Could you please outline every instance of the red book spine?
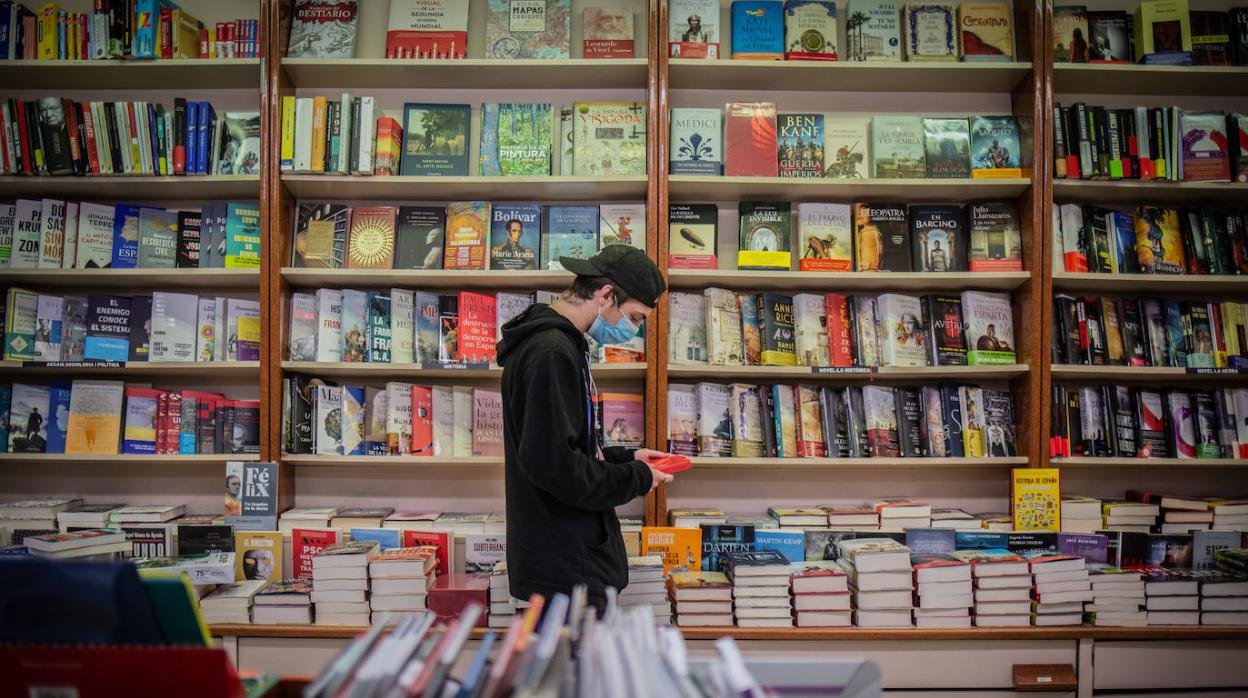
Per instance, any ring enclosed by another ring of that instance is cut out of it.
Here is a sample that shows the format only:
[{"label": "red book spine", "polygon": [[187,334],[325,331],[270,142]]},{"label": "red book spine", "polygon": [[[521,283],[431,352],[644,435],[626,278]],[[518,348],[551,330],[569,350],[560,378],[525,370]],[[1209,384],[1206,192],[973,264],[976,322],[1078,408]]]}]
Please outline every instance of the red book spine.
[{"label": "red book spine", "polygon": [[137,123],[135,113],[134,102],[130,101],[124,103],[128,113],[129,121],[129,135],[132,157],[136,158],[132,163],[132,173],[140,173],[142,169],[141,161],[138,156],[134,151],[138,146],[138,138]]},{"label": "red book spine", "polygon": [[231,32],[231,38],[233,43],[232,52],[232,57],[238,57],[244,54],[245,51],[244,46],[245,42],[244,37],[244,33],[241,19],[235,19]]},{"label": "red book spine", "polygon": [[31,151],[30,135],[27,128],[25,103],[19,100],[14,102],[16,109],[13,114],[13,118],[17,122],[22,156],[23,174],[31,176],[33,165]]},{"label": "red book spine", "polygon": [[198,55],[200,59],[209,58],[209,52],[208,41],[209,33],[207,29],[201,26],[199,30],[199,44]]},{"label": "red book spine", "polygon": [[3,108],[0,106],[0,173],[8,174],[12,173],[14,169],[14,165],[10,156],[11,140],[9,122],[3,118]]},{"label": "red book spine", "polygon": [[770,103],[743,103],[729,105],[725,117],[725,176],[745,176],[778,177],[778,152],[776,114],[776,106]]},{"label": "red book spine", "polygon": [[167,453],[172,454],[178,454],[180,450],[180,445],[182,397],[180,393],[174,392],[169,395],[168,401],[167,440]]},{"label": "red book spine", "polygon": [[159,51],[161,58],[170,60],[173,56],[172,51],[172,9],[168,7],[162,7],[160,10],[158,31]]},{"label": "red book spine", "polygon": [[492,295],[465,291],[459,293],[459,307],[460,317],[458,351],[457,360],[462,363],[488,363],[494,361],[496,353],[496,311],[495,300]]},{"label": "red book spine", "polygon": [[82,162],[82,147],[78,136],[79,134],[77,115],[73,102],[67,98],[62,98],[62,107],[69,139],[71,157],[76,171]]},{"label": "red book spine", "polygon": [[155,454],[162,455],[166,453],[166,443],[167,439],[166,432],[167,428],[166,423],[168,416],[168,395],[163,393],[157,399],[157,410],[155,444]]},{"label": "red book spine", "polygon": [[412,387],[411,393],[412,411],[412,420],[411,455],[416,456],[433,456],[433,399],[431,387],[417,385]]},{"label": "red book spine", "polygon": [[852,335],[849,311],[848,297],[842,294],[830,293],[825,296],[825,307],[827,315],[827,319],[830,365],[837,367],[853,367],[854,351],[854,339]]}]

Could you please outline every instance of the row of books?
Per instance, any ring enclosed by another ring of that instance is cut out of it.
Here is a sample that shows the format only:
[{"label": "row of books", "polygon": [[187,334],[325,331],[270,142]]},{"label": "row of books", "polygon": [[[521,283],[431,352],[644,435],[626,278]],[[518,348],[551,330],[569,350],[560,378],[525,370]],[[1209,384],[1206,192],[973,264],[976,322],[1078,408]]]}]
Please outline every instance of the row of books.
[{"label": "row of books", "polygon": [[113,205],[45,198],[38,199],[18,199],[13,203],[0,202],[0,268],[26,269],[177,268],[258,268],[260,264],[260,211],[257,203],[205,203],[198,209],[179,210],[128,204]]},{"label": "row of books", "polygon": [[1161,389],[1119,385],[1079,386],[1054,385],[1053,390],[1053,433],[1050,440],[1050,456],[1200,459],[1248,457],[1248,431],[1244,417],[1248,415],[1248,390],[1219,388],[1211,390]]},{"label": "row of books", "polygon": [[471,166],[472,104],[404,103],[401,120],[382,114],[373,96],[356,97],[344,92],[339,100],[322,97],[283,97],[280,166],[284,172],[394,176],[545,175],[552,175],[554,119],[557,113],[560,127],[559,175],[625,176],[646,174],[646,106],[639,102],[576,102],[556,113],[551,104],[481,104],[479,167]]},{"label": "row of books", "polygon": [[260,401],[227,399],[223,394],[186,390],[166,390],[105,380],[72,380],[43,385],[17,383],[0,386],[0,405],[8,415],[0,441],[7,452],[92,455],[136,454],[140,455],[247,454],[259,453]]},{"label": "row of books", "polygon": [[674,453],[717,457],[842,458],[1004,457],[1017,455],[1013,401],[1009,391],[957,385],[924,386],[920,388],[875,386],[824,387],[778,384],[770,385],[700,383],[696,385],[670,385],[668,391],[668,449]]},{"label": "row of books", "polygon": [[1065,107],[1055,103],[1053,116],[1055,177],[1073,179],[1130,179],[1180,181],[1248,182],[1248,116],[1234,112],[1185,110],[1179,107],[1142,107],[1119,109],[1091,106],[1081,102]]},{"label": "row of books", "polygon": [[295,219],[292,264],[296,267],[323,268],[561,270],[560,256],[586,259],[607,245],[623,244],[646,249],[646,208],[644,202],[565,205],[471,201],[449,203],[444,206],[350,206],[328,203],[300,203]]},{"label": "row of books", "polygon": [[3,127],[0,131],[0,174],[33,176],[38,175],[259,175],[260,166],[260,116],[258,112],[217,112],[209,102],[176,98],[172,110],[162,104],[148,101],[107,101],[75,102],[68,98],[42,97],[35,100],[8,99],[0,108]]},{"label": "row of books", "polygon": [[957,365],[1009,365],[1016,361],[1011,303],[1007,294],[965,290],[960,297],[935,294],[922,297],[891,293],[878,296],[805,293],[792,296],[772,292],[756,294],[709,287],[701,294],[681,292],[672,293],[672,316],[678,324],[668,338],[671,364],[797,366],[850,368],[946,366]]},{"label": "row of books", "polygon": [[42,294],[11,287],[6,293],[3,360],[47,363],[138,362],[204,362],[259,361],[260,314],[259,301],[158,291],[148,295],[95,294],[62,296]]},{"label": "row of books", "polygon": [[1149,366],[1200,369],[1226,368],[1239,370],[1248,367],[1247,322],[1241,304],[1152,298],[1076,297],[1063,294],[1054,298],[1055,318],[1054,363],[1061,364]]},{"label": "row of books", "polygon": [[668,171],[675,174],[811,178],[913,178],[946,179],[1016,178],[1025,176],[1017,116],[926,117],[907,115],[846,116],[821,113],[778,113],[775,102],[735,102],[723,108],[673,108],[671,114],[671,152]]},{"label": "row of books", "polygon": [[[1006,2],[910,3],[903,5],[895,0],[853,0],[845,6],[847,49],[847,61],[1013,61],[1015,52],[1011,9]],[[720,7],[717,0],[674,0],[670,4],[668,34],[669,55],[674,58],[720,59],[724,37],[730,36],[730,58],[738,60],[807,60],[838,61],[837,3],[829,0],[736,0],[731,3],[729,33],[720,28]]]},{"label": "row of books", "polygon": [[[1193,535],[1193,549],[1199,554],[1193,559],[1196,567],[1208,566],[1205,557],[1215,548],[1236,545],[1236,534],[1248,528],[1248,503],[1243,500],[1184,496],[1131,489],[1126,491],[1122,499],[1104,501],[1086,496],[1063,496],[1061,504],[1062,529],[1090,532],[1105,530],[1130,532],[1136,534],[1159,534],[1162,538],[1151,537],[1147,540],[1169,540],[1168,536]],[[1166,550],[1171,559],[1186,567],[1193,564],[1180,539]],[[1149,560],[1155,563],[1167,560]]]},{"label": "row of books", "polygon": [[[283,443],[292,454],[389,456],[396,455],[458,458],[503,456],[502,402],[499,390],[461,386],[427,386],[391,381],[382,386],[339,386],[297,376],[283,380]],[[596,431],[603,446],[642,447],[644,438],[644,404],[641,394],[624,392],[603,392],[595,407]]]},{"label": "row of books", "polygon": [[148,59],[257,58],[260,50],[259,19],[245,19],[217,22],[211,28],[169,0],[106,0],[95,2],[91,12],[65,11],[55,3],[47,3],[34,10],[27,8],[22,2],[0,1],[0,59],[48,60],[92,60],[130,57]]},{"label": "row of books", "polygon": [[[550,303],[558,296],[550,291],[486,294],[464,291],[454,295],[394,288],[386,291],[319,289],[316,294],[298,293],[292,294],[288,352],[289,360],[302,362],[420,364],[429,368],[450,367],[460,364],[488,366],[494,361],[496,342],[502,339],[502,326],[536,302]],[[591,360],[607,363],[640,363],[645,361],[644,334],[618,345],[601,345],[590,339]]]},{"label": "row of books", "polygon": [[1054,42],[1053,59],[1055,63],[1138,63],[1160,65],[1188,65],[1207,66],[1248,65],[1248,12],[1245,8],[1189,10],[1188,0],[1147,0],[1139,3],[1134,12],[1118,10],[1089,11],[1086,5],[1062,5],[1053,8]]},{"label": "row of books", "polygon": [[[472,0],[486,3],[485,58],[505,60],[526,59],[568,59],[570,55],[572,0],[546,0],[536,10],[514,7],[504,0]],[[385,46],[385,57],[403,59],[462,59],[468,56],[468,27],[470,2],[466,0],[398,0],[390,3]],[[329,18],[316,0],[296,0],[286,54],[287,58],[354,58],[356,48],[359,0],[348,0],[335,4],[335,11]],[[588,7],[583,10],[582,38],[583,57],[587,59],[634,58],[634,10],[630,7]]]},{"label": "row of books", "polygon": [[1150,206],[1136,207],[1134,215],[1093,205],[1061,204],[1053,208],[1054,266],[1069,272],[1087,272],[1117,274],[1233,274],[1248,273],[1248,210],[1210,206],[1175,209]]}]

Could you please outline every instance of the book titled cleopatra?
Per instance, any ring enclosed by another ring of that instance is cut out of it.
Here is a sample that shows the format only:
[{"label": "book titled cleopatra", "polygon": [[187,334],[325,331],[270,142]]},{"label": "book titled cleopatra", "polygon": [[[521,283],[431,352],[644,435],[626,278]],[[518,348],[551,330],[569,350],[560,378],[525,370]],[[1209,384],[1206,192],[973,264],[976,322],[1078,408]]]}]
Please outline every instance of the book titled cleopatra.
[{"label": "book titled cleopatra", "polygon": [[490,216],[490,203],[482,201],[469,201],[467,202],[449,202],[446,207],[446,223],[445,252],[443,268],[450,270],[481,270],[486,268],[486,251],[488,236],[488,223]]},{"label": "book titled cleopatra", "polygon": [[729,103],[725,110],[724,124],[725,146],[725,176],[778,177],[778,141],[776,104],[768,102]]},{"label": "book titled cleopatra", "polygon": [[992,0],[976,2],[964,2],[958,5],[958,16],[960,51],[964,62],[1014,61],[1014,42],[1010,3]]},{"label": "book titled cleopatra", "polygon": [[855,271],[892,271],[909,272],[912,268],[906,209],[900,205],[884,204],[854,203]]},{"label": "book titled cleopatra", "polygon": [[680,204],[674,203],[669,206],[669,269],[714,269],[718,267],[717,251],[718,208],[716,204]]},{"label": "book titled cleopatra", "polygon": [[352,212],[349,239],[347,243],[347,268],[388,269],[393,267],[396,214],[396,208],[387,206],[357,207]]},{"label": "book titled cleopatra", "polygon": [[1012,468],[1011,487],[1013,525],[1014,531],[1044,530],[1060,531],[1060,482],[1059,469],[1053,468]]},{"label": "book titled cleopatra", "polygon": [[739,206],[740,220],[740,234],[737,269],[770,270],[789,270],[791,266],[791,208],[788,202],[741,202]]}]

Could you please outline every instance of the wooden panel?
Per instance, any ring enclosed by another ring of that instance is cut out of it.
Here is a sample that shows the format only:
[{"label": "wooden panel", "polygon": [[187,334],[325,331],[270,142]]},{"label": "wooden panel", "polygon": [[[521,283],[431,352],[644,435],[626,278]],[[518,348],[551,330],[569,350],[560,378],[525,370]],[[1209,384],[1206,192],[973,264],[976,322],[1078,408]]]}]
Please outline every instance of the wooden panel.
[{"label": "wooden panel", "polygon": [[120,202],[153,202],[175,200],[193,200],[228,199],[255,200],[260,196],[260,178],[253,175],[141,176],[137,175],[110,175],[106,176],[84,177],[71,176],[57,177],[0,176],[0,191],[11,197],[34,196],[52,196],[62,198],[108,199]]},{"label": "wooden panel", "polygon": [[210,86],[210,89],[255,89],[261,78],[261,59],[234,59],[179,59],[108,61],[91,60],[67,61],[16,60],[5,62],[5,81],[7,87],[25,89],[42,89],[52,86],[61,89],[184,89],[190,85]]},{"label": "wooden panel", "polygon": [[[650,4],[650,57],[652,68],[649,84],[648,100],[652,114],[656,115],[657,137],[652,139],[654,163],[650,170],[654,184],[650,203],[653,257],[670,286],[668,266],[668,224],[670,139],[669,66],[667,43],[667,2],[652,0]],[[653,414],[652,442],[663,451],[667,451],[667,402],[670,295],[665,295],[660,301],[652,328],[653,352],[649,354],[648,387],[653,389],[654,400],[648,412]],[[667,511],[667,484],[662,484],[646,498],[646,524],[661,526]]]},{"label": "wooden panel", "polygon": [[1185,66],[1156,66],[1125,64],[1060,64],[1052,66],[1053,90],[1057,93],[1118,94],[1167,96],[1172,95],[1216,95],[1248,93],[1248,68],[1203,66],[1195,69]]},{"label": "wooden panel", "polygon": [[0,269],[0,284],[8,285],[19,284],[41,288],[82,289],[145,289],[168,290],[199,289],[244,290],[254,293],[258,289],[262,275],[260,269]]},{"label": "wooden panel", "polygon": [[671,59],[669,63],[671,89],[866,91],[909,92],[1009,92],[1018,86],[1031,71],[1032,65],[1026,62],[1002,63],[869,63],[847,62]]},{"label": "wooden panel", "polygon": [[1223,688],[1248,686],[1248,678],[1243,669],[1248,659],[1248,642],[1125,642],[1103,641],[1094,644],[1094,688],[1098,690],[1112,689]]},{"label": "wooden panel", "polygon": [[282,60],[283,70],[298,88],[340,88],[349,84],[355,90],[382,88],[443,88],[483,90],[492,88],[527,89],[582,87],[595,89],[638,87],[646,84],[649,64],[646,58],[601,60],[589,59],[548,60],[490,59],[431,60],[349,59],[297,59]]},{"label": "wooden panel", "polygon": [[[1007,291],[1019,288],[1031,278],[1031,272],[827,272],[759,271],[728,269],[703,270],[695,269],[673,269],[667,273],[672,288],[699,291],[711,286],[748,291],[856,291],[860,290],[937,292],[973,289]],[[728,263],[732,260],[720,258]]]}]

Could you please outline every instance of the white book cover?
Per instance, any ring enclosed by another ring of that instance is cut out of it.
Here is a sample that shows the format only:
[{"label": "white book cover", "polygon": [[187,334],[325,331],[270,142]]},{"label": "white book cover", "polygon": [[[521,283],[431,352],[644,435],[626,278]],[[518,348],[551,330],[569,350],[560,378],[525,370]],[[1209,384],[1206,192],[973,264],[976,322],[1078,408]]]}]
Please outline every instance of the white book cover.
[{"label": "white book cover", "polygon": [[469,574],[480,573],[490,574],[498,562],[506,561],[506,536],[501,534],[466,534],[465,539],[465,572]]},{"label": "white book cover", "polygon": [[367,292],[345,288],[342,292],[342,308],[341,312],[342,342],[341,354],[343,362],[365,362],[367,358],[367,333],[368,313]]},{"label": "white book cover", "polygon": [[701,293],[674,292],[670,294],[669,362],[673,364],[706,364],[708,355],[706,323],[707,318],[706,299]]},{"label": "white book cover", "polygon": [[388,25],[388,31],[439,31],[443,32],[456,31],[468,32],[468,3],[461,0],[391,0]]},{"label": "white book cover", "polygon": [[341,322],[342,304],[342,291],[334,289],[318,289],[316,294],[317,306],[318,326],[316,342],[316,362],[341,362],[342,338]]},{"label": "white book cover", "polygon": [[869,296],[855,296],[855,308],[857,324],[857,345],[859,357],[862,365],[872,367],[880,365],[880,343],[877,331],[877,304],[876,299]]},{"label": "white book cover", "polygon": [[386,421],[388,440],[392,447],[391,455],[410,455],[413,429],[412,404],[412,384],[399,382],[388,382],[386,386],[387,394],[387,417]]},{"label": "white book cover", "polygon": [[796,330],[796,349],[798,366],[827,366],[831,365],[826,318],[827,313],[825,299],[822,294],[804,293],[792,296],[793,319]]},{"label": "white book cover", "polygon": [[454,431],[452,457],[472,457],[473,392],[473,388],[465,386],[454,386],[453,392]]},{"label": "white book cover", "polygon": [[16,208],[15,204],[0,203],[0,268],[10,268],[12,259],[14,242],[14,231]]},{"label": "white book cover", "polygon": [[301,293],[294,293],[291,297],[290,311],[289,348],[288,352],[290,361],[309,362],[316,360],[317,341],[317,298],[311,294]]},{"label": "white book cover", "polygon": [[343,391],[342,387],[321,384],[316,386],[315,422],[316,426],[315,451],[317,455],[343,455]]},{"label": "white book cover", "polygon": [[238,360],[239,347],[238,340],[238,330],[240,318],[252,318],[257,319],[261,316],[258,301],[231,298],[226,300],[226,317],[228,337],[225,361],[232,361]]},{"label": "white book cover", "polygon": [[717,108],[672,108],[671,112],[670,129],[670,173],[676,174],[721,176],[724,159],[723,152],[723,122],[722,110]]},{"label": "white book cover", "polygon": [[64,269],[71,269],[75,267],[76,261],[80,206],[79,202],[67,202],[64,229],[64,237],[61,263],[60,267]]},{"label": "white book cover", "polygon": [[392,288],[390,292],[391,300],[391,364],[409,364],[415,362],[415,309],[414,292],[410,290]]},{"label": "white book cover", "polygon": [[53,199],[42,199],[40,240],[38,268],[60,268],[64,243],[65,211],[65,201]]},{"label": "white book cover", "polygon": [[342,450],[344,455],[360,455],[364,453],[361,443],[364,437],[365,429],[365,418],[364,389],[359,387],[342,387]]},{"label": "white book cover", "polygon": [[879,338],[881,366],[919,367],[927,365],[926,336],[922,322],[922,305],[918,297],[901,294],[889,293],[880,295],[877,301],[880,324]]},{"label": "white book cover", "polygon": [[113,232],[115,217],[115,206],[84,202],[80,205],[77,250],[74,268],[106,268],[111,265],[113,242]]},{"label": "white book cover", "polygon": [[[365,128],[360,130],[360,138],[359,159],[356,165],[356,174],[362,174],[369,175],[373,174],[375,128]],[[376,104],[374,96],[362,96],[360,104],[360,123],[367,124],[376,124]]]},{"label": "white book cover", "polygon": [[195,295],[157,291],[152,294],[151,323],[151,337],[149,353],[149,362],[196,362],[199,298]]},{"label": "white book cover", "polygon": [[296,98],[295,134],[294,143],[295,154],[293,171],[298,172],[309,172],[311,168],[312,134],[313,126],[313,98],[309,97]]},{"label": "white book cover", "polygon": [[215,338],[217,323],[217,309],[216,298],[200,298],[198,302],[197,317],[196,356],[195,360],[199,362],[208,362],[222,360],[216,352],[216,342]]},{"label": "white book cover", "polygon": [[729,408],[732,392],[729,386],[716,383],[698,383],[698,417],[699,453],[704,456],[727,456],[731,454],[731,444],[733,436],[733,424]]},{"label": "white book cover", "polygon": [[858,116],[840,116],[826,115],[824,136],[825,152],[825,176],[831,178],[869,178],[871,173],[869,169],[871,140],[871,118]]},{"label": "white book cover", "polygon": [[223,361],[228,360],[227,353],[226,321],[227,303],[227,299],[220,297],[216,297],[214,302],[215,308],[215,323],[213,328],[214,360]]},{"label": "white book cover", "polygon": [[34,341],[34,361],[53,362],[61,361],[63,297],[57,296],[39,295],[36,306],[36,317]]},{"label": "white book cover", "polygon": [[645,202],[635,203],[604,203],[599,206],[600,250],[612,244],[623,244],[645,251],[647,234]]},{"label": "white book cover", "polygon": [[40,255],[39,251],[42,229],[41,217],[42,211],[42,202],[38,200],[17,199],[16,204],[13,243],[11,253],[11,268],[20,269],[34,269],[39,267]]},{"label": "white book cover", "polygon": [[687,455],[696,455],[698,440],[698,395],[696,386],[690,385],[673,384],[668,387],[668,447],[670,451]]},{"label": "white book cover", "polygon": [[433,449],[435,457],[445,457],[451,455],[454,450],[454,436],[455,422],[453,389],[448,386],[432,386],[433,400]]},{"label": "white book cover", "polygon": [[495,297],[496,305],[496,341],[501,341],[503,326],[534,303],[534,295],[530,293],[520,293],[498,292]]}]

